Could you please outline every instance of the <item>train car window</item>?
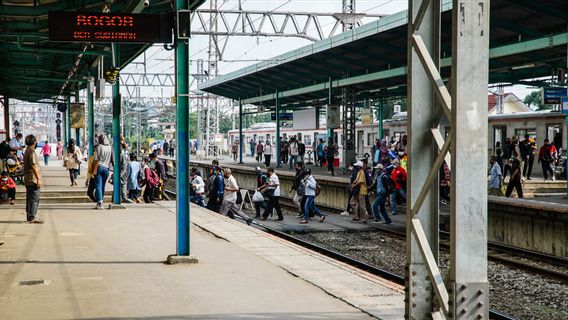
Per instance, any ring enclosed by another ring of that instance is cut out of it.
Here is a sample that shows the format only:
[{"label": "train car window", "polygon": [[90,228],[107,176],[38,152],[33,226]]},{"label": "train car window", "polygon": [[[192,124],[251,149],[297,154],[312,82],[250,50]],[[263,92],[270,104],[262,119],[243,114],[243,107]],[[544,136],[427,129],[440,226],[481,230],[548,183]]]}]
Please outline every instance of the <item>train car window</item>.
[{"label": "train car window", "polygon": [[368,133],[367,136],[367,145],[369,146],[373,145],[378,136],[377,133]]},{"label": "train car window", "polygon": [[302,141],[302,134],[303,133],[299,132],[298,131],[297,136],[298,141]]},{"label": "train car window", "polygon": [[307,135],[304,136],[304,140],[303,140],[305,145],[307,146],[311,146],[311,136]]}]

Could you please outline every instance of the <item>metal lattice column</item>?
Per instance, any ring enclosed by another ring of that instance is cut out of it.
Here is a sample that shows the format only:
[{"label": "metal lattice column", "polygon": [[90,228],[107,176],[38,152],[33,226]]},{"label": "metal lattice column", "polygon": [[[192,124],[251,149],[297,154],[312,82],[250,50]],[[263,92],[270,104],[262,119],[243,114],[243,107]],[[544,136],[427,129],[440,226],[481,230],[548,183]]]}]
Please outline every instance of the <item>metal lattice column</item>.
[{"label": "metal lattice column", "polygon": [[[342,95],[343,113],[343,130],[344,164],[344,168],[346,168],[354,161],[356,157],[355,150],[355,123],[356,119],[355,112],[355,106],[354,102],[353,91],[348,89],[343,89]],[[336,142],[340,144],[340,141]]]},{"label": "metal lattice column", "polygon": [[[407,210],[407,274],[406,315],[408,319],[488,319],[487,244],[487,189],[486,185],[487,141],[487,100],[489,37],[489,0],[454,0],[452,14],[452,60],[451,95],[439,74],[440,28],[440,0],[409,0],[409,33],[408,37],[409,53],[408,90],[409,106],[409,164]],[[438,267],[438,171],[444,160],[451,164],[452,179],[451,202],[451,267],[447,279],[443,278]],[[451,124],[451,136],[445,140],[439,130],[439,122],[444,112]]]}]

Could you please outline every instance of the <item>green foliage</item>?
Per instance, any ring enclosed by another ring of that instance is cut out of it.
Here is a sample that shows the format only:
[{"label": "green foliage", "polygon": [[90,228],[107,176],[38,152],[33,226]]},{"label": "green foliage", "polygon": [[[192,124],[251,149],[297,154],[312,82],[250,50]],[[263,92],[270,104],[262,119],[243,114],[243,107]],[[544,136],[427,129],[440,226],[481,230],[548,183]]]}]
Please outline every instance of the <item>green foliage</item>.
[{"label": "green foliage", "polygon": [[547,109],[545,105],[542,105],[542,95],[540,90],[532,92],[524,98],[524,103],[532,109],[538,111]]}]

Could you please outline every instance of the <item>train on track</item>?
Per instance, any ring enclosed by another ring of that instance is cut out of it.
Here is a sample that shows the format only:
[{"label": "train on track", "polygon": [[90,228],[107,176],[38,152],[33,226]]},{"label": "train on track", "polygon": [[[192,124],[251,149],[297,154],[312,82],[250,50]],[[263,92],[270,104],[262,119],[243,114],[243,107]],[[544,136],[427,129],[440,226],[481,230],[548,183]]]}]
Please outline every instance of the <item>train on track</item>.
[{"label": "train on track", "polygon": [[[566,139],[563,139],[567,130],[566,123],[566,115],[558,112],[538,112],[528,112],[492,115],[488,116],[488,151],[490,155],[494,155],[495,145],[498,141],[503,143],[507,137],[517,136],[522,138],[527,134],[537,142],[537,146],[541,146],[546,137],[560,150],[566,150]],[[355,149],[358,157],[363,157],[365,153],[369,153],[375,139],[379,137],[379,122],[375,122],[368,124],[356,123],[356,136]],[[276,123],[257,123],[243,130],[245,145],[244,151],[247,155],[250,151],[248,144],[252,139],[256,142],[270,140],[273,146],[276,142]],[[280,133],[283,138],[295,136],[304,142],[307,151],[313,152],[318,139],[327,139],[327,131],[325,127],[308,130],[300,130],[284,126],[280,128]],[[399,141],[407,132],[407,112],[396,113],[392,119],[383,120],[383,135],[392,143]],[[340,163],[345,140],[342,128],[334,130],[339,150]],[[239,130],[229,130],[227,143],[231,144],[238,140]],[[450,127],[447,121],[442,121],[441,132],[447,136],[450,132]]]}]

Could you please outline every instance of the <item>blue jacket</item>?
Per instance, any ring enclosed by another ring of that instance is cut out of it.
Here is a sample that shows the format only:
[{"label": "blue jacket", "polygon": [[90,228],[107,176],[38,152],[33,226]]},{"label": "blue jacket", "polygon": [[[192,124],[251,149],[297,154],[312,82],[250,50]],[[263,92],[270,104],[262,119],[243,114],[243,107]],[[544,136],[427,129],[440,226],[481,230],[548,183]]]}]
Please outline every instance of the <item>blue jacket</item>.
[{"label": "blue jacket", "polygon": [[217,194],[217,197],[222,197],[224,194],[224,189],[225,185],[224,182],[224,178],[222,174],[218,174],[216,178],[215,179],[215,190]]},{"label": "blue jacket", "polygon": [[380,174],[377,179],[377,195],[386,195],[386,190],[383,184],[383,178],[385,177],[385,173],[384,172]]}]

